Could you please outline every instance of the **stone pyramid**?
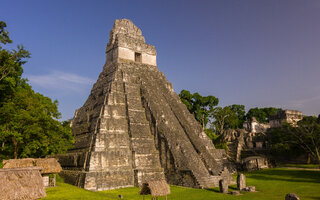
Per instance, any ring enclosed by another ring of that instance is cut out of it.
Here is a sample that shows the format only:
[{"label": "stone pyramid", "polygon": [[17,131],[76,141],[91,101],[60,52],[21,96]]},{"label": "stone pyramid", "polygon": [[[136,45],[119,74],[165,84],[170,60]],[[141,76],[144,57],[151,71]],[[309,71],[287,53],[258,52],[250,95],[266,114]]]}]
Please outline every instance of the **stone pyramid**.
[{"label": "stone pyramid", "polygon": [[57,156],[64,169],[62,175],[67,182],[89,190],[105,190],[125,187],[138,186],[150,180],[160,180],[164,179],[170,184],[192,187],[207,188],[217,186],[220,179],[224,178],[232,182],[234,181],[229,173],[230,165],[227,160],[224,150],[215,149],[214,145],[203,131],[200,125],[190,113],[174,91],[171,84],[166,78],[164,74],[158,70],[156,63],[156,51],[154,46],[145,43],[145,39],[140,29],[127,19],[116,20],[110,34],[106,50],[107,59],[102,71],[89,96],[83,107],[77,110],[71,124],[73,133],[75,137],[75,147],[66,154]]}]

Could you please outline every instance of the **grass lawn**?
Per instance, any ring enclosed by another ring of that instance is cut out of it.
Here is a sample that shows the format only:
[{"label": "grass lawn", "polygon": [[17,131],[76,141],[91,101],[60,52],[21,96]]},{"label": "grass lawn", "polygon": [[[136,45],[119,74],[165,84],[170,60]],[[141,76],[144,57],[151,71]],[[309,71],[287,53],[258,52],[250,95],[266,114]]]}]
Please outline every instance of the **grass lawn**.
[{"label": "grass lawn", "polygon": [[[297,193],[302,200],[320,200],[320,171],[311,171],[290,169],[278,168],[273,169],[268,169],[260,171],[248,172],[246,173],[247,181],[247,185],[255,185],[258,192],[251,193],[245,192],[240,192],[244,195],[238,196],[233,196],[231,195],[218,193],[218,188],[207,189],[209,190],[187,188],[175,186],[171,186],[171,195],[168,196],[168,200],[172,199],[177,200],[205,200],[209,199],[220,200],[244,199],[249,200],[257,199],[262,200],[283,200],[286,193]],[[119,199],[118,194],[124,195],[124,199],[143,200],[142,196],[138,195],[139,188],[128,188],[113,190],[98,192],[94,192],[88,191],[60,182],[57,187],[47,189],[47,197],[43,199],[105,199],[103,200]],[[145,197],[146,200],[151,199],[151,195]],[[230,190],[235,189],[235,186],[230,186]],[[162,200],[166,198],[158,198]]]}]

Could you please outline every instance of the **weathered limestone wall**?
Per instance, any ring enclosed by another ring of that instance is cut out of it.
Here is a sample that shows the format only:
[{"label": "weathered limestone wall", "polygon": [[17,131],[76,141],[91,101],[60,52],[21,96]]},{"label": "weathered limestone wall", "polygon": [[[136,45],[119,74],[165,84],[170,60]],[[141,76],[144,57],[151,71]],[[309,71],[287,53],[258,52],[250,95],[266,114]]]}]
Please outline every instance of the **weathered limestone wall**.
[{"label": "weathered limestone wall", "polygon": [[115,52],[114,58],[126,59],[131,61],[135,61],[135,54],[136,52],[141,53],[142,60],[141,63],[145,64],[152,65],[156,66],[156,55],[152,55],[142,52],[134,51],[130,49],[122,47],[118,47],[118,48],[112,51],[109,52],[112,53],[114,51],[118,53],[116,54]]},{"label": "weathered limestone wall", "polygon": [[142,53],[142,63],[150,65],[155,65],[155,66],[157,65],[156,61],[156,57],[155,55],[145,54],[147,53]]}]

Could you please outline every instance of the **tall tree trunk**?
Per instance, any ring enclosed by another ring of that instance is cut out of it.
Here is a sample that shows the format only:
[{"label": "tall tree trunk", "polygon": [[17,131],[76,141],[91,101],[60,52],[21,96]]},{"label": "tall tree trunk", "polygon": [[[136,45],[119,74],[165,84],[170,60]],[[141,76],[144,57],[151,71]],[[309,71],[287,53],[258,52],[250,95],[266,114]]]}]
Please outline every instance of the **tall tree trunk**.
[{"label": "tall tree trunk", "polygon": [[318,151],[317,154],[317,158],[319,166],[319,170],[320,168],[320,156]]},{"label": "tall tree trunk", "polygon": [[310,164],[311,162],[311,157],[310,153],[308,153],[307,162],[307,164]]},{"label": "tall tree trunk", "polygon": [[14,159],[17,159],[18,157],[18,143],[14,137],[12,137],[12,141],[14,145]]},{"label": "tall tree trunk", "polygon": [[224,127],[223,121],[220,126],[220,135],[223,135],[224,129],[223,131]]},{"label": "tall tree trunk", "polygon": [[315,146],[315,153],[317,158],[316,159],[318,160],[319,168],[320,170],[320,153],[317,146],[316,148]]},{"label": "tall tree trunk", "polygon": [[205,127],[204,122],[204,115],[202,115],[202,124],[203,132],[205,130],[204,125]]}]

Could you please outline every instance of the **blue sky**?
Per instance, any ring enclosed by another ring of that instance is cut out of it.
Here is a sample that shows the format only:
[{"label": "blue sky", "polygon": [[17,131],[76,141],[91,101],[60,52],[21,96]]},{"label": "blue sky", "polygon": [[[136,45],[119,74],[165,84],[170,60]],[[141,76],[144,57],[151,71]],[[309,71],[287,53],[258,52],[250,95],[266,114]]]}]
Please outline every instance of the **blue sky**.
[{"label": "blue sky", "polygon": [[111,28],[115,19],[127,18],[133,21],[142,31],[148,43],[156,46],[158,67],[166,76],[178,94],[182,88],[205,95],[214,95],[220,99],[220,106],[235,104],[244,104],[246,108],[270,106],[301,110],[305,115],[318,115],[320,111],[320,0],[207,0],[194,1],[184,0],[153,1],[147,0],[123,0],[115,1],[93,0],[89,1],[71,0],[66,1],[58,0],[39,1],[35,0],[1,0],[0,19],[6,22],[14,44],[7,48],[13,48],[18,44],[22,44],[31,52],[32,57],[24,67],[24,77],[28,78],[34,90],[59,101],[59,109],[62,114],[62,119],[72,119],[75,110],[83,105],[105,62],[105,50]]}]

